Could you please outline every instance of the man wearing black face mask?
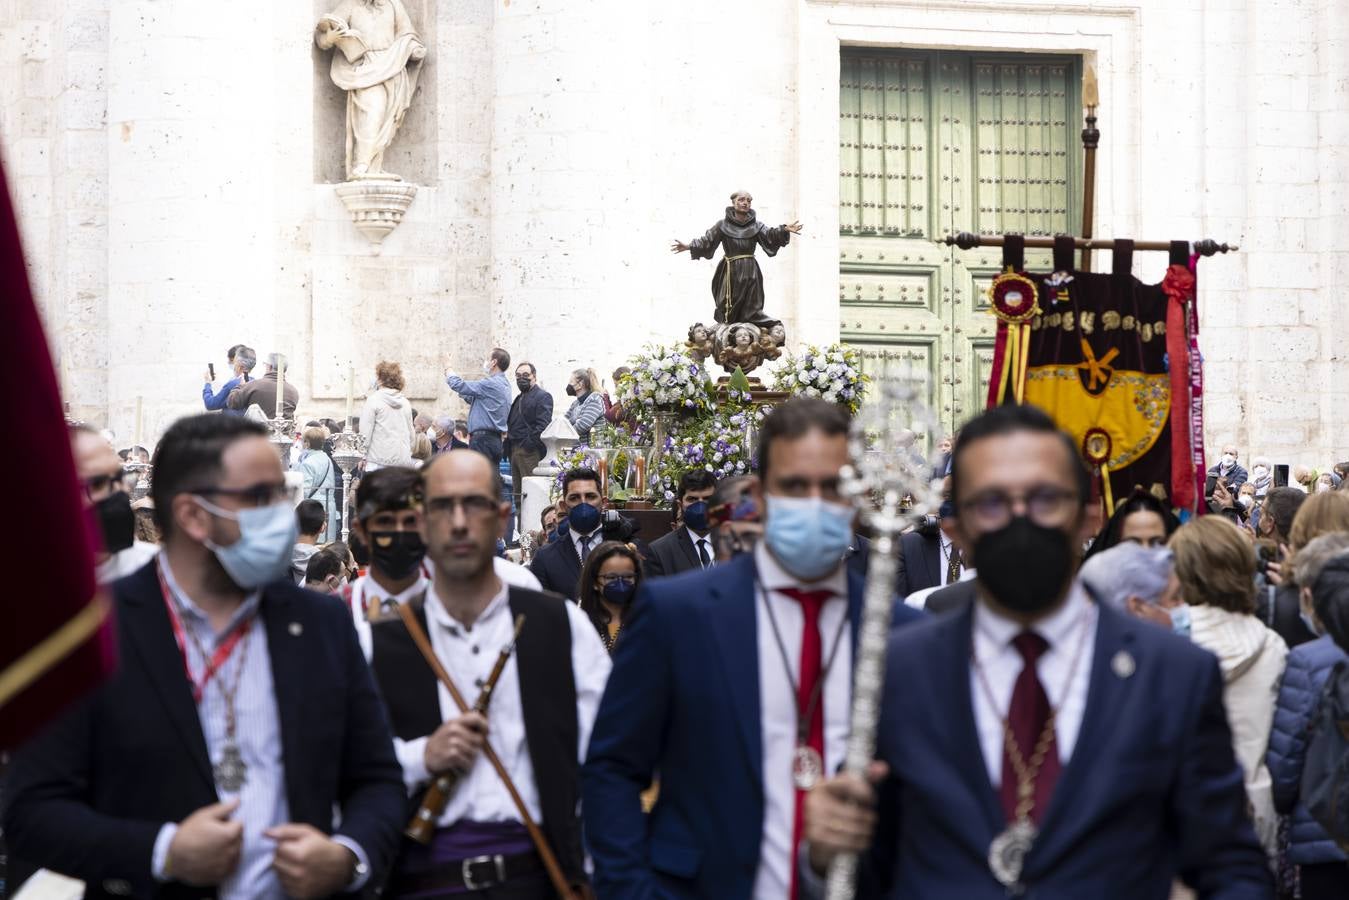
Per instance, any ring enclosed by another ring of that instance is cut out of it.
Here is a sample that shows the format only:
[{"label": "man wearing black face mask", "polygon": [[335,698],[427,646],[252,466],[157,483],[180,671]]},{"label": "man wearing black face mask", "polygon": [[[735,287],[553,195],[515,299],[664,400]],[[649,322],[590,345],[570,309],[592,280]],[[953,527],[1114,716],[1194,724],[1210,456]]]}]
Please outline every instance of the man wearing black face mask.
[{"label": "man wearing black face mask", "polygon": [[507,438],[505,450],[511,466],[513,503],[517,513],[522,507],[522,479],[531,475],[546,451],[541,435],[553,419],[553,397],[538,385],[536,368],[531,362],[521,362],[515,369],[516,384],[520,392],[513,401],[508,416]]},{"label": "man wearing black face mask", "polygon": [[425,546],[418,532],[420,522],[416,499],[419,477],[415,470],[402,467],[386,467],[367,474],[357,488],[350,531],[366,548],[370,558],[367,573],[344,588],[343,596],[351,607],[358,636],[368,658],[371,651],[370,620],[379,618],[381,603],[387,599],[402,603],[421,594],[427,585],[423,562]]},{"label": "man wearing black face mask", "polygon": [[1031,407],[1002,406],[967,423],[954,449],[952,468],[953,535],[978,571],[966,590],[974,598],[956,611],[891,635],[872,785],[846,774],[819,785],[807,800],[808,875],[822,873],[836,852],[863,852],[861,896],[948,896],[971,900],[1001,900],[1007,896],[1167,898],[1178,876],[1202,898],[1271,898],[1273,880],[1247,814],[1247,800],[1222,701],[1223,679],[1214,656],[1175,635],[1093,601],[1074,575],[1087,521],[1088,478],[1072,441],[1043,413]]},{"label": "man wearing black face mask", "polygon": [[566,509],[565,529],[559,539],[539,550],[529,567],[544,589],[574,599],[583,562],[604,538],[602,527],[605,501],[600,492],[600,477],[593,469],[578,468],[569,471],[563,475],[563,505]]},{"label": "man wearing black face mask", "polygon": [[659,577],[712,566],[715,559],[708,510],[718,479],[704,469],[694,469],[682,474],[678,487],[682,523],[673,531],[650,543],[650,558],[647,570],[648,577]]},{"label": "man wearing black face mask", "polygon": [[96,574],[100,583],[108,583],[136,571],[153,557],[158,550],[154,545],[134,540],[135,515],[123,481],[122,461],[110,444],[96,431],[84,424],[71,427],[72,454],[85,499],[97,521],[102,546],[96,553]]}]

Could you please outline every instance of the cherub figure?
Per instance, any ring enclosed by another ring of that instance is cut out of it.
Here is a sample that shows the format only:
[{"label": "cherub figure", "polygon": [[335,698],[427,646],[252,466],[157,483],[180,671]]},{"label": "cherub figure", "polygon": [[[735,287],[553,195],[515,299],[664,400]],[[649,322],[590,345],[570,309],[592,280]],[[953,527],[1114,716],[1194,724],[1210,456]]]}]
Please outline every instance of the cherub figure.
[{"label": "cherub figure", "polygon": [[778,359],[782,354],[779,343],[774,338],[771,332],[762,332],[756,345],[763,361],[774,360]]},{"label": "cherub figure", "polygon": [[737,366],[747,373],[762,363],[761,351],[758,346],[751,326],[741,324],[731,327],[728,335],[730,342],[718,356],[716,361],[728,371],[733,371]]},{"label": "cherub figure", "polygon": [[712,335],[703,323],[699,322],[691,326],[688,331],[688,339],[685,345],[689,354],[699,365],[703,365],[706,359],[713,354],[714,343]]}]

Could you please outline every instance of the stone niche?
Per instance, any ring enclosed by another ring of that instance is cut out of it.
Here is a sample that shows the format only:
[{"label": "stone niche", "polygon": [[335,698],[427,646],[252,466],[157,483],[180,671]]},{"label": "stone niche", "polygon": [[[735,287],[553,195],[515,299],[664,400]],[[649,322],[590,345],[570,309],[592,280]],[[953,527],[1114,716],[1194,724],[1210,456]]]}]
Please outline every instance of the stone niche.
[{"label": "stone niche", "polygon": [[[437,0],[403,0],[403,4],[428,49],[412,103],[398,132],[384,158],[384,169],[418,186],[435,186],[438,172],[437,115],[438,105]],[[346,94],[331,81],[331,52],[320,50],[310,36],[309,45],[313,60],[314,105],[313,177],[316,184],[339,184],[345,181],[345,138]],[[314,0],[310,26],[336,7],[340,0]]]}]

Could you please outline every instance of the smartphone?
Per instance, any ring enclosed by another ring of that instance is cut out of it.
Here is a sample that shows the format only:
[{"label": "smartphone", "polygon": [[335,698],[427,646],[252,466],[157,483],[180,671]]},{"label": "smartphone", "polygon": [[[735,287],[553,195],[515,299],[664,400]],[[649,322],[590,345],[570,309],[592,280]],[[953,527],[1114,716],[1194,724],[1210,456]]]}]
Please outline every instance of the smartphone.
[{"label": "smartphone", "polygon": [[1285,487],[1289,485],[1290,467],[1286,464],[1275,464],[1273,470],[1273,487]]},{"label": "smartphone", "polygon": [[1280,561],[1280,556],[1278,548],[1272,541],[1262,539],[1256,541],[1257,571],[1261,574],[1267,574],[1269,563]]},{"label": "smartphone", "polygon": [[1212,497],[1214,493],[1218,478],[1216,475],[1208,475],[1206,479],[1204,491],[1205,497]]},{"label": "smartphone", "polygon": [[208,362],[208,371],[211,379],[213,382],[216,378],[213,362]]}]

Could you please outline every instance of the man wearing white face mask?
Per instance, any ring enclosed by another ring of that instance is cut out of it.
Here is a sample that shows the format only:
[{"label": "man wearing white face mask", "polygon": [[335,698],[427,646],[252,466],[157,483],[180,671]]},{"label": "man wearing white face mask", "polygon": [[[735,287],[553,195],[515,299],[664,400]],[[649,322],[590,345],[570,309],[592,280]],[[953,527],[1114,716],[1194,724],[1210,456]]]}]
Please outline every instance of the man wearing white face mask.
[{"label": "man wearing white face mask", "polygon": [[507,432],[509,411],[511,404],[510,387],[504,373],[510,366],[511,355],[502,348],[494,348],[483,365],[484,378],[474,381],[467,381],[451,370],[446,370],[446,382],[469,406],[468,421],[469,447],[487,456],[494,466],[499,464],[503,456],[502,435]]},{"label": "man wearing white face mask", "polygon": [[1238,452],[1235,444],[1228,443],[1223,445],[1222,452],[1219,462],[1208,470],[1208,476],[1225,479],[1228,490],[1235,496],[1238,488],[1248,480],[1248,472],[1238,464]]},{"label": "man wearing white face mask", "polygon": [[88,882],[85,896],[189,896],[189,888],[212,888],[220,899],[330,896],[380,883],[396,849],[406,807],[390,732],[346,609],[303,590],[286,578],[296,527],[280,462],[264,428],[244,418],[203,415],[182,419],[168,430],[156,451],[153,496],[164,548],[155,560],[114,585],[121,669],[100,691],[15,755],[9,774],[5,831],[15,857]]},{"label": "man wearing white face mask", "polygon": [[[582,784],[588,846],[595,863],[594,887],[599,896],[692,896],[765,900],[795,897],[796,848],[802,833],[802,801],[813,781],[841,765],[848,728],[853,650],[862,597],[862,579],[844,566],[855,513],[839,492],[841,468],[847,461],[848,418],[838,405],[803,397],[775,409],[762,424],[758,454],[762,487],[752,491],[764,510],[763,536],[754,549],[714,568],[643,582],[616,646],[613,670],[594,728]],[[649,817],[641,813],[640,794],[659,771],[663,789]],[[925,617],[900,601],[894,614],[897,625]]]}]

